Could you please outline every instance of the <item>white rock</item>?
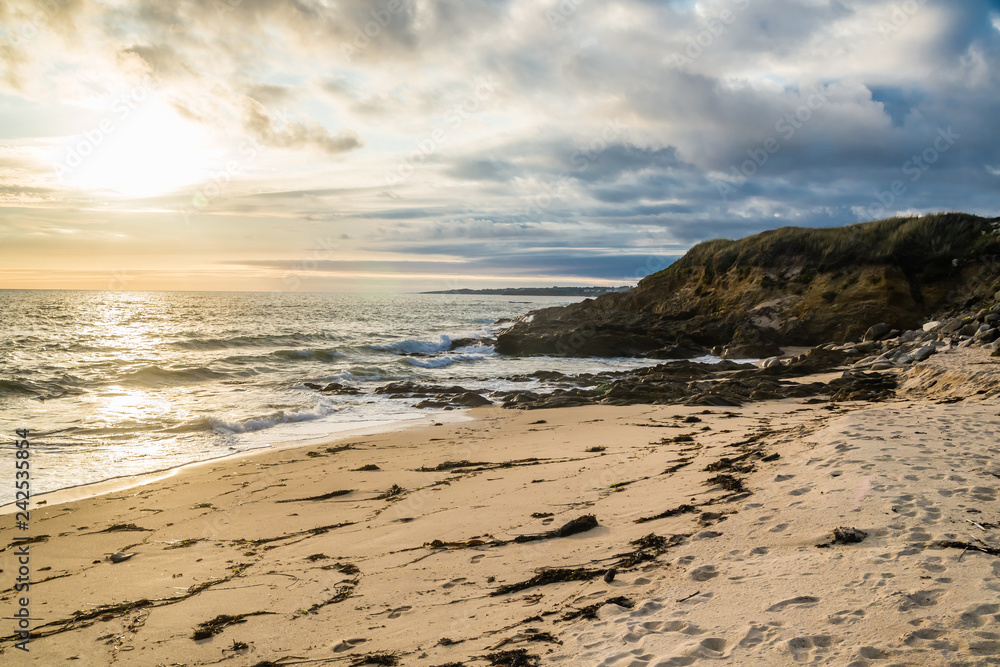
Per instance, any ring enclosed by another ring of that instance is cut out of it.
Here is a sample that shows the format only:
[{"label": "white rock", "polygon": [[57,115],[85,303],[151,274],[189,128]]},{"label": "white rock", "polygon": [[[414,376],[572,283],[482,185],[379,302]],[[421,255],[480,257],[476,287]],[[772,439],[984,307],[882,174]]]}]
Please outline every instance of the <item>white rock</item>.
[{"label": "white rock", "polygon": [[923,332],[930,332],[934,331],[941,326],[942,323],[939,321],[931,321],[933,322],[928,322],[923,325]]}]

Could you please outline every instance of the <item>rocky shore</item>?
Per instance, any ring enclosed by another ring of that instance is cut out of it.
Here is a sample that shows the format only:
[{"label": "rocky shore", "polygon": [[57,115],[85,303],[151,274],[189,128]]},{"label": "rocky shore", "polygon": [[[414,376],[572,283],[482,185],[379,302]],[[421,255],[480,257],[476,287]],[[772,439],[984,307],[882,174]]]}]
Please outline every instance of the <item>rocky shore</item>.
[{"label": "rocky shore", "polygon": [[782,228],[735,241],[718,240],[701,243],[668,268],[643,279],[634,290],[587,300],[570,306],[537,310],[497,334],[496,350],[504,355],[643,356],[666,359],[693,358],[712,353],[727,358],[762,358],[777,355],[781,347],[840,343],[861,337],[871,326],[880,323],[900,331],[915,329],[934,316],[951,311],[966,311],[994,297],[1000,276],[1000,218],[987,219],[957,212],[914,218],[898,218],[831,229]]}]

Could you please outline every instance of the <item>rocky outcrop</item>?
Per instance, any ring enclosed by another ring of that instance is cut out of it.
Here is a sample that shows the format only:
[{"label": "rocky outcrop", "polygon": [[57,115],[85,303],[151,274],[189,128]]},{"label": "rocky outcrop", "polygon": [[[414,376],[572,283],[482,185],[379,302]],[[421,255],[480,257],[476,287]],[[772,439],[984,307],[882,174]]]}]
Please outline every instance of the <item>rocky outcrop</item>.
[{"label": "rocky outcrop", "polygon": [[717,240],[699,244],[669,268],[645,278],[630,292],[609,294],[572,305],[536,311],[497,335],[496,350],[511,355],[608,356],[647,356],[655,358],[692,358],[711,352],[729,358],[767,357],[778,353],[779,346],[816,344],[866,338],[875,343],[897,331],[916,329],[932,314],[953,312],[992,300],[1000,285],[1000,220],[950,212],[919,218],[898,218],[831,229],[782,228],[736,241]]}]

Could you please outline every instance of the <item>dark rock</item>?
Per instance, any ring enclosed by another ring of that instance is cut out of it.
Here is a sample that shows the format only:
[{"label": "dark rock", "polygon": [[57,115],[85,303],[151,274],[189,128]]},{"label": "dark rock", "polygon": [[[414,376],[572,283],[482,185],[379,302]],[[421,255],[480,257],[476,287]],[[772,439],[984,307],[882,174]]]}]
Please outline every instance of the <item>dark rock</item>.
[{"label": "dark rock", "polygon": [[1000,336],[1000,331],[994,328],[977,332],[972,339],[976,342],[987,344],[996,341]]},{"label": "dark rock", "polygon": [[711,353],[709,349],[701,346],[680,344],[676,345],[671,345],[649,352],[646,356],[655,359],[662,359],[685,360],[697,358],[705,356]]},{"label": "dark rock", "polygon": [[[499,333],[495,349],[502,354],[578,356],[637,356],[674,357],[692,353],[699,347],[762,345],[788,346],[857,340],[875,323],[884,324],[869,335],[868,339],[892,337],[894,331],[914,330],[943,308],[961,307],[967,311],[993,302],[1000,266],[988,258],[1000,254],[1000,239],[992,233],[991,220],[965,214],[938,214],[917,218],[899,218],[830,229],[782,228],[735,241],[717,240],[701,243],[668,268],[645,278],[631,291],[607,294],[569,306],[541,309]],[[956,328],[945,325],[946,332],[958,331],[967,323],[960,321]]]},{"label": "dark rock", "polygon": [[478,407],[492,405],[492,402],[479,394],[472,392],[465,392],[454,399],[453,403],[467,407]]},{"label": "dark rock", "polygon": [[746,343],[742,344],[733,344],[725,346],[720,355],[724,359],[759,359],[781,355],[783,352],[781,347],[773,343]]},{"label": "dark rock", "polygon": [[872,326],[867,330],[864,336],[864,342],[877,341],[882,339],[890,333],[890,326],[883,322],[884,323],[879,323]]},{"label": "dark rock", "polygon": [[487,346],[495,344],[495,340],[491,338],[458,338],[451,341],[449,348],[449,350],[454,350],[458,348],[478,346]]},{"label": "dark rock", "polygon": [[556,531],[557,537],[564,537],[588,531],[598,527],[599,523],[594,515],[584,515],[565,524]]},{"label": "dark rock", "polygon": [[834,529],[832,534],[833,538],[833,543],[838,544],[852,544],[862,542],[867,536],[867,532],[851,527],[839,527]]}]

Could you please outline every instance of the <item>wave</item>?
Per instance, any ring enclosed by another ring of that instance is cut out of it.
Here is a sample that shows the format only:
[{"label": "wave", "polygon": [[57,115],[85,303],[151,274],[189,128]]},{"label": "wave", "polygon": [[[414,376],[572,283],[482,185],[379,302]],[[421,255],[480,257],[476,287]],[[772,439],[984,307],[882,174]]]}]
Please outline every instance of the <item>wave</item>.
[{"label": "wave", "polygon": [[319,405],[315,409],[296,412],[279,411],[263,417],[253,418],[240,421],[228,421],[216,418],[207,418],[207,422],[215,432],[226,435],[239,434],[260,431],[280,424],[310,421],[323,418],[338,411],[338,407],[331,405]]},{"label": "wave", "polygon": [[39,392],[31,386],[20,382],[7,380],[0,380],[0,395],[19,395],[26,396],[37,395]]},{"label": "wave", "polygon": [[297,346],[324,339],[316,336],[295,333],[295,334],[261,335],[242,335],[225,338],[190,338],[169,343],[171,347],[190,350],[199,350],[203,351],[227,349],[236,347]]},{"label": "wave", "polygon": [[448,350],[451,346],[452,342],[452,337],[445,335],[440,335],[437,341],[429,341],[408,339],[387,344],[371,345],[368,348],[379,351],[387,351],[394,352],[398,354],[422,354],[429,355]]},{"label": "wave", "polygon": [[145,367],[123,376],[123,382],[130,384],[148,387],[153,387],[191,383],[232,377],[228,374],[217,372],[205,367],[199,367],[183,369],[166,369],[153,365]]},{"label": "wave", "polygon": [[289,349],[285,350],[277,350],[270,353],[271,356],[289,360],[308,360],[331,361],[335,359],[343,358],[347,356],[342,352],[336,349]]},{"label": "wave", "polygon": [[485,360],[486,355],[480,354],[455,354],[453,355],[444,355],[433,357],[406,357],[402,361],[411,365],[423,368],[440,368],[450,366],[455,363],[462,362],[473,362]]}]

